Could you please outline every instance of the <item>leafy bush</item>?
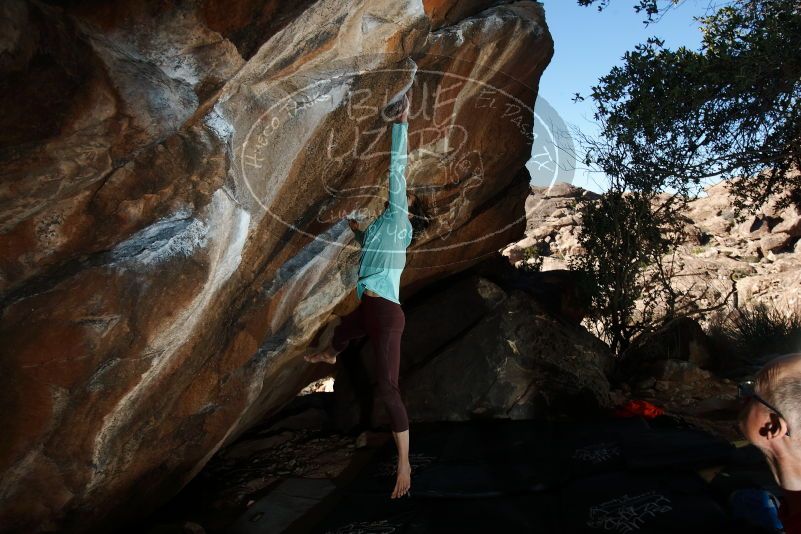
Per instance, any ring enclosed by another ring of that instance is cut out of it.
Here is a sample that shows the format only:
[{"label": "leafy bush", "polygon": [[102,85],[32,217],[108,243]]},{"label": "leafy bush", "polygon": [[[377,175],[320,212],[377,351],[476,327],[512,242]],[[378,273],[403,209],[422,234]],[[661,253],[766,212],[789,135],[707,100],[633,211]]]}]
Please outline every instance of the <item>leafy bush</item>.
[{"label": "leafy bush", "polygon": [[[669,284],[670,277],[666,276],[663,256],[678,244],[684,236],[677,210],[681,209],[686,202],[680,197],[669,198],[655,204],[653,195],[613,189],[604,193],[599,200],[584,203],[580,209],[583,224],[579,231],[578,240],[585,253],[570,259],[569,268],[587,273],[587,287],[582,288],[591,298],[589,318],[595,334],[609,344],[614,354],[623,354],[636,335],[655,329],[666,319],[674,318],[675,291],[669,290],[666,296],[646,298],[646,307],[635,316],[636,301],[645,296],[646,288],[659,288]],[[661,318],[656,318],[659,300],[669,303]],[[646,272],[653,265],[654,269]]]},{"label": "leafy bush", "polygon": [[[586,253],[570,265],[592,275],[592,329],[620,356],[637,334],[645,333],[676,317],[699,315],[726,304],[729,295],[702,311],[687,290],[682,294],[670,283],[676,273],[669,252],[676,254],[685,200],[700,191],[701,184],[710,177],[721,176],[733,196],[731,221],[743,221],[746,211],[756,211],[774,194],[778,197],[776,209],[801,204],[801,138],[801,55],[786,52],[801,49],[801,14],[797,0],[732,0],[712,9],[711,14],[698,19],[703,36],[701,50],[665,48],[663,40],[653,37],[624,55],[622,64],[612,68],[591,90],[599,135],[590,137],[577,128],[573,130],[586,151],[581,159],[587,168],[606,177],[610,186],[597,205],[582,208],[583,226],[579,241]],[[777,325],[777,318],[757,311],[738,321],[736,343],[759,337],[759,329]],[[635,0],[635,7],[645,11],[649,20],[660,11],[659,4],[674,5],[677,0]],[[578,0],[579,5],[605,8],[611,0]],[[660,202],[662,192],[675,191],[674,201]],[[644,309],[640,310],[635,303],[644,302]]]},{"label": "leafy bush", "polygon": [[[771,195],[777,195],[777,210],[801,202],[801,144],[801,17],[798,0],[732,0],[709,7],[708,15],[697,18],[703,38],[698,51],[682,47],[672,50],[664,46],[664,41],[654,36],[625,54],[621,65],[615,66],[591,88],[600,135],[612,148],[589,153],[585,164],[591,161],[610,176],[624,176],[628,186],[639,191],[689,190],[713,175],[729,180],[736,220],[742,220],[747,212],[755,212]],[[674,0],[636,0],[635,7],[646,11],[649,20],[660,11],[666,12],[678,2]],[[604,8],[611,0],[577,0],[580,5]]]},{"label": "leafy bush", "polygon": [[541,270],[544,257],[548,255],[548,244],[541,242],[534,245],[522,249],[523,257],[522,269],[531,272],[536,272]]}]

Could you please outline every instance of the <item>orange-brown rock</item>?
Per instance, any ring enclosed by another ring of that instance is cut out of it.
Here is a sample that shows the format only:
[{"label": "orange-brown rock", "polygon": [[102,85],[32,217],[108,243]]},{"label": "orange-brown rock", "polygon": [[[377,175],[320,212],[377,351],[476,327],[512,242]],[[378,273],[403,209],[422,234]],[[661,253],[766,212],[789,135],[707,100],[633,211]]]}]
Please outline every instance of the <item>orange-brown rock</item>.
[{"label": "orange-brown rock", "polygon": [[321,372],[297,356],[334,310],[344,313],[352,306],[358,251],[343,215],[362,208],[372,217],[386,198],[389,134],[383,107],[411,87],[408,185],[422,203],[427,225],[408,254],[401,298],[444,276],[465,269],[523,234],[533,113],[538,79],[554,52],[541,5],[535,2],[452,2],[208,0],[168,2],[149,0],[41,2],[9,0],[0,4],[0,74],[3,111],[0,115],[0,427],[0,524],[6,532],[101,531],[134,514],[144,514],[182,488],[219,448],[286,403]]}]

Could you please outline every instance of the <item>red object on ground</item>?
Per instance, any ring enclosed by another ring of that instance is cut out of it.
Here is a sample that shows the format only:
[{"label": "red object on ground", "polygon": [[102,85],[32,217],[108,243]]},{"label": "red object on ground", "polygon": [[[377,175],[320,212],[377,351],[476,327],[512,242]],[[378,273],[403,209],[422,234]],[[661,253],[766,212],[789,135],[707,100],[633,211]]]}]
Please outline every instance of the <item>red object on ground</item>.
[{"label": "red object on ground", "polygon": [[649,420],[664,414],[664,410],[646,401],[640,400],[629,400],[623,405],[617,408],[614,413],[615,417],[627,417],[642,416]]}]

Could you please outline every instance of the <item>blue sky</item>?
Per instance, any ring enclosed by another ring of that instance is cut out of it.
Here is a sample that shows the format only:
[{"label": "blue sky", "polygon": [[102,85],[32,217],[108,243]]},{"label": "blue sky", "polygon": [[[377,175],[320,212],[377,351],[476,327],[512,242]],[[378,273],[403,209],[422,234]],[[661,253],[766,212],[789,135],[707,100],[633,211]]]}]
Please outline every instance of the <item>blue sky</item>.
[{"label": "blue sky", "polygon": [[[705,15],[708,4],[707,0],[687,0],[680,5],[672,7],[659,21],[644,26],[645,15],[634,11],[635,0],[614,0],[600,13],[595,6],[580,7],[575,0],[543,0],[546,20],[554,42],[554,56],[541,77],[535,113],[540,118],[535,125],[534,135],[545,142],[545,146],[535,144],[531,159],[527,164],[532,175],[532,184],[546,185],[554,180],[553,166],[544,161],[550,157],[560,157],[553,145],[547,146],[547,129],[541,120],[550,113],[555,113],[565,123],[577,126],[587,135],[594,135],[596,131],[593,119],[594,107],[590,97],[591,87],[615,65],[621,64],[623,54],[651,36],[656,36],[665,41],[665,48],[675,49],[681,46],[696,50],[700,49],[701,35],[698,23],[692,17]],[[604,176],[588,172],[579,164],[559,165],[563,170],[557,180],[572,180],[573,184],[598,192],[605,188]],[[571,100],[576,92],[585,97],[584,101],[575,103]],[[568,167],[577,167],[573,176],[564,173]],[[577,156],[584,155],[576,143]]]}]

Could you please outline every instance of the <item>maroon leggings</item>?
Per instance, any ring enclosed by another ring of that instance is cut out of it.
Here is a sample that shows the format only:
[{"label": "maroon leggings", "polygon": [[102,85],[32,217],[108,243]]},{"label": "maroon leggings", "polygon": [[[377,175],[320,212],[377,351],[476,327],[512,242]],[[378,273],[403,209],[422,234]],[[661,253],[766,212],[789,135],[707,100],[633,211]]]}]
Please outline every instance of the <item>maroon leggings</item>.
[{"label": "maroon leggings", "polygon": [[359,306],[351,313],[343,318],[333,333],[332,345],[335,350],[341,351],[346,348],[350,340],[369,335],[375,356],[377,394],[385,403],[391,422],[392,432],[401,432],[409,429],[407,413],[401,398],[398,384],[400,357],[401,336],[405,326],[405,315],[400,304],[381,297],[370,296],[364,293]]}]

